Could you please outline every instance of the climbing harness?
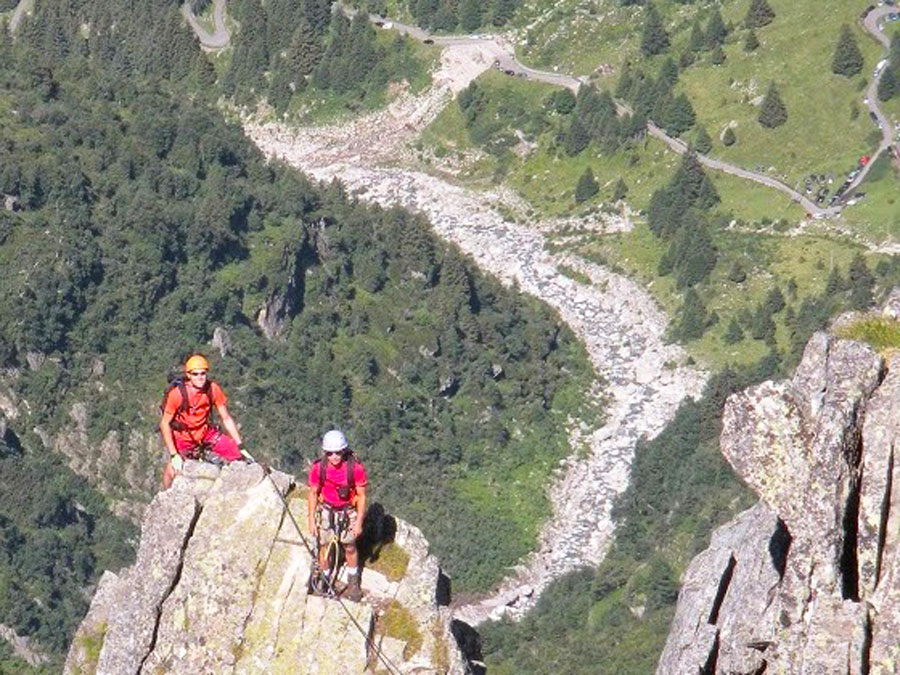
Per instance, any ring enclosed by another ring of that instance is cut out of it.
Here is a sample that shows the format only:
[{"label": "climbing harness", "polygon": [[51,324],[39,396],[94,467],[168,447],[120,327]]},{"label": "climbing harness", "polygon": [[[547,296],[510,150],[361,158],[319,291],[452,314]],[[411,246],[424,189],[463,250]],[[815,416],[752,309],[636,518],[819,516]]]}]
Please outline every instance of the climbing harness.
[{"label": "climbing harness", "polygon": [[[400,675],[401,671],[378,647],[346,606],[343,600],[335,594],[333,580],[326,577],[330,592],[347,615],[350,620],[363,637],[369,647],[383,663],[390,675]],[[259,464],[271,483],[300,539],[316,565],[318,557],[303,534],[286,500],[271,475],[271,470],[267,465]],[[241,447],[241,453],[249,464],[258,463],[249,452]]]}]

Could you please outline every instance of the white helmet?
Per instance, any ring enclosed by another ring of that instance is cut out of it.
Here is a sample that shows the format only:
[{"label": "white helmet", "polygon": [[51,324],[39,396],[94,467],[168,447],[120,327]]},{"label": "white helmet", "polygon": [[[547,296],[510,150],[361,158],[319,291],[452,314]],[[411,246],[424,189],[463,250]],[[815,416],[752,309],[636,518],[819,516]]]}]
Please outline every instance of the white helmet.
[{"label": "white helmet", "polygon": [[322,439],[322,447],[325,452],[339,452],[348,448],[348,442],[343,432],[337,429],[334,429],[327,432]]}]

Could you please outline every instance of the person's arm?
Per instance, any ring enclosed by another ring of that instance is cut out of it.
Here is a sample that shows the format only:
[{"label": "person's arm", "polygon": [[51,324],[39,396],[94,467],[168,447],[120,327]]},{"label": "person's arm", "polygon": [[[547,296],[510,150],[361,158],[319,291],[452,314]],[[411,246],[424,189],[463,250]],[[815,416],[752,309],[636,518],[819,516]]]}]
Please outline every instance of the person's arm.
[{"label": "person's arm", "polygon": [[356,538],[362,533],[363,521],[366,510],[366,486],[356,486],[356,513],[357,517],[354,524],[353,533]]},{"label": "person's arm", "polygon": [[223,403],[216,406],[216,410],[220,420],[227,433],[232,437],[239,446],[242,444],[241,436],[236,424],[228,412],[226,405]]},{"label": "person's arm", "polygon": [[171,426],[171,422],[174,416],[173,412],[164,411],[161,420],[159,428],[166,447],[169,453],[170,457],[178,453],[177,452]]},{"label": "person's arm", "polygon": [[311,534],[315,534],[315,514],[318,501],[319,489],[320,489],[318,485],[310,485],[309,488],[307,501],[308,511],[308,529]]}]

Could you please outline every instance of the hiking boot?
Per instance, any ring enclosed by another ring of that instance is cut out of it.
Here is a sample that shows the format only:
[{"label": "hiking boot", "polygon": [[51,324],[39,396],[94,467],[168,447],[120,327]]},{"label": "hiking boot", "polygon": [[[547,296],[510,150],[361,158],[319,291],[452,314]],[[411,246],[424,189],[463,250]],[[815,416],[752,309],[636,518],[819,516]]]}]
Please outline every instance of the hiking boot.
[{"label": "hiking boot", "polygon": [[362,593],[360,585],[360,577],[359,573],[348,575],[348,583],[346,589],[348,599],[354,602],[359,602],[362,598]]}]

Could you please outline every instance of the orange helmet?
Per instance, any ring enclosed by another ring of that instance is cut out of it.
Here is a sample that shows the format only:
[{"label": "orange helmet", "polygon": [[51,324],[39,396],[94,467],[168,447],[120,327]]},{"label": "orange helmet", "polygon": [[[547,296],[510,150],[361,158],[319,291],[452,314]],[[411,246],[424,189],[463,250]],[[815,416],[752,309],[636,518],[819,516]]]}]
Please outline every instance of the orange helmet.
[{"label": "orange helmet", "polygon": [[184,365],[184,371],[187,372],[198,370],[209,371],[209,364],[206,358],[199,354],[194,354],[188,358]]}]

